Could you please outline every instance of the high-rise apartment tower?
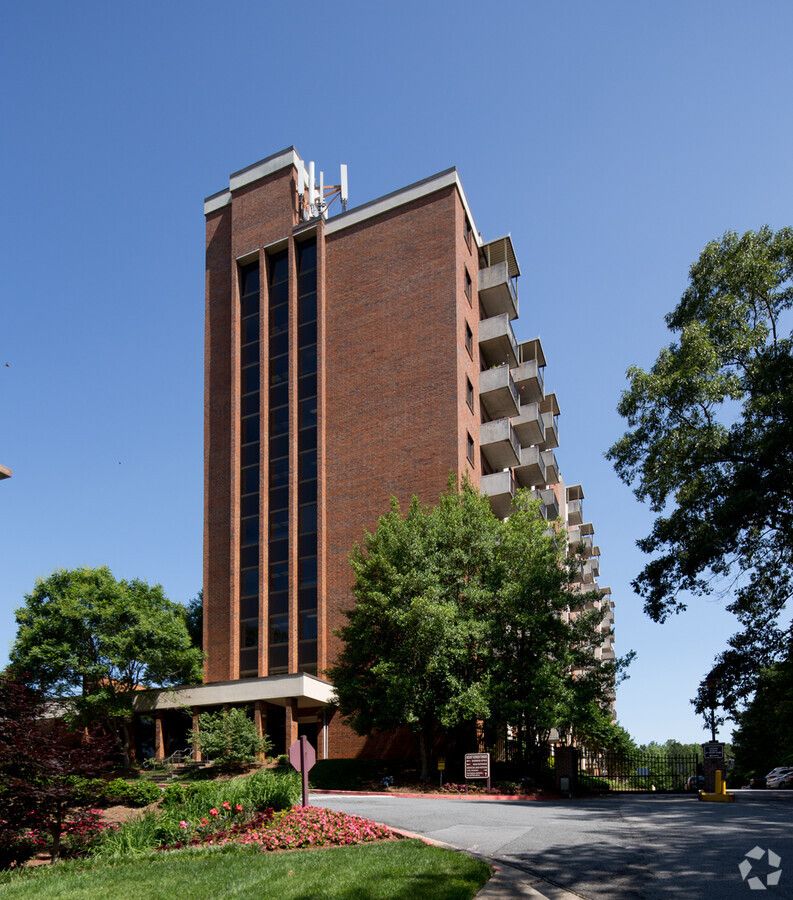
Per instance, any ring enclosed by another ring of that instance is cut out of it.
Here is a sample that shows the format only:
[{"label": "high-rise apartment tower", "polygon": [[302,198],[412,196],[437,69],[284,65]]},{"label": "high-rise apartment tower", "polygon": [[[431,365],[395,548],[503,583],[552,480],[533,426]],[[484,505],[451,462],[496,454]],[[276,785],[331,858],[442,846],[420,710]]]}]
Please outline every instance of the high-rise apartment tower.
[{"label": "high-rise apartment tower", "polygon": [[444,490],[450,473],[465,474],[490,497],[494,513],[505,516],[517,485],[536,488],[550,519],[561,513],[590,548],[582,583],[592,583],[597,572],[590,527],[582,521],[580,485],[564,489],[553,452],[558,440],[556,396],[544,391],[544,354],[539,339],[517,343],[511,322],[518,316],[517,280],[520,271],[509,235],[485,242],[478,233],[456,170],[452,168],[359,207],[326,218],[299,154],[292,147],[232,175],[228,188],[206,199],[205,517],[204,540],[204,612],[205,682],[189,699],[195,708],[217,702],[253,702],[262,728],[289,744],[301,728],[316,742],[320,756],[352,756],[365,744],[327,712],[333,689],[321,675],[336,657],[343,610],[352,602],[349,552],[364,528],[373,529],[393,494],[406,503],[413,494],[432,504]]}]

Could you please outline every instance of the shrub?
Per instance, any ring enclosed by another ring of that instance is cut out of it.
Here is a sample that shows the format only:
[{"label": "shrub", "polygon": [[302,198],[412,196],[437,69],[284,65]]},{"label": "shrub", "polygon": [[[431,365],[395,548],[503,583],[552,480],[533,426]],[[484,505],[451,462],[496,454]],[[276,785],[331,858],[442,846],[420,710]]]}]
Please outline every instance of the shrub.
[{"label": "shrub", "polygon": [[234,767],[255,761],[258,756],[266,754],[272,747],[272,741],[266,736],[260,738],[255,724],[242,709],[235,708],[217,713],[203,713],[198,716],[199,729],[192,732],[193,742],[198,744],[205,757],[215,760],[216,765]]},{"label": "shrub", "polygon": [[145,781],[129,782],[121,778],[105,783],[101,791],[101,796],[104,802],[139,807],[146,806],[160,799],[164,791],[156,784]]}]

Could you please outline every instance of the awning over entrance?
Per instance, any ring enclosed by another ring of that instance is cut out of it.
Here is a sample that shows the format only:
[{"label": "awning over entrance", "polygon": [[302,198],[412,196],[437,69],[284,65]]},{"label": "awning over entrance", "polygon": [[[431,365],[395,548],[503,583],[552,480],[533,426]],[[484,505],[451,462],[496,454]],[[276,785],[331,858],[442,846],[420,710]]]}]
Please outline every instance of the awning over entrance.
[{"label": "awning over entrance", "polygon": [[262,701],[284,707],[291,701],[296,701],[298,708],[314,708],[335,702],[335,692],[332,684],[314,676],[300,673],[294,674],[183,686],[169,689],[141,691],[134,699],[134,710],[138,713],[147,713],[159,710],[244,704]]}]

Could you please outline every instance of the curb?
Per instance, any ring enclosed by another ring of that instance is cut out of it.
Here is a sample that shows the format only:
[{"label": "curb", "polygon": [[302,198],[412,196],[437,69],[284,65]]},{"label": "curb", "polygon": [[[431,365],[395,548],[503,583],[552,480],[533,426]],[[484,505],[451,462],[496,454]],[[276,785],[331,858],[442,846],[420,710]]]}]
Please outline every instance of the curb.
[{"label": "curb", "polygon": [[520,802],[533,801],[560,800],[565,799],[560,795],[509,795],[465,793],[416,793],[389,791],[352,791],[321,789],[310,789],[310,794],[361,797],[394,797],[414,799],[443,799],[466,800],[503,801],[515,801]]}]

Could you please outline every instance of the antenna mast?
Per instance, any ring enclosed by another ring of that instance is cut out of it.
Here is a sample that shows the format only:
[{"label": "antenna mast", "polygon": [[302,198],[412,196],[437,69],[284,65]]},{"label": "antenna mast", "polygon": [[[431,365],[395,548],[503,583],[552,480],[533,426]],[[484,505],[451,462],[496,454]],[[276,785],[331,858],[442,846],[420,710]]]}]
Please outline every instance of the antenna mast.
[{"label": "antenna mast", "polygon": [[340,199],[342,212],[347,212],[348,194],[348,187],[347,164],[340,164],[340,185],[324,185],[324,171],[319,171],[319,187],[315,180],[315,165],[313,161],[309,162],[307,171],[305,163],[301,161],[298,167],[298,188],[300,215],[303,221],[307,221],[320,217],[327,220],[329,208],[336,199]]}]

